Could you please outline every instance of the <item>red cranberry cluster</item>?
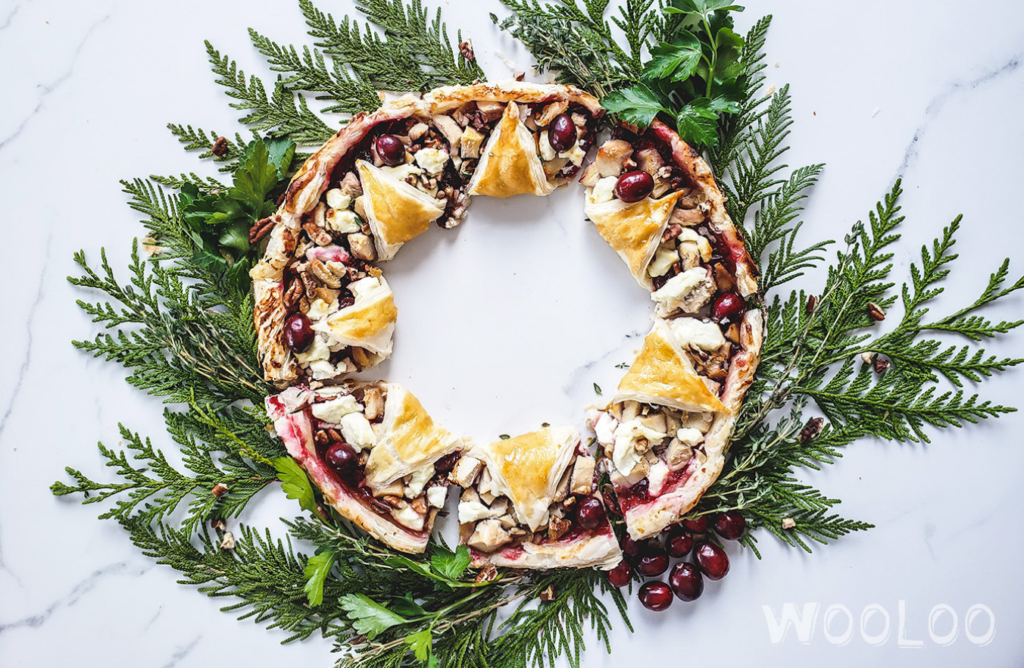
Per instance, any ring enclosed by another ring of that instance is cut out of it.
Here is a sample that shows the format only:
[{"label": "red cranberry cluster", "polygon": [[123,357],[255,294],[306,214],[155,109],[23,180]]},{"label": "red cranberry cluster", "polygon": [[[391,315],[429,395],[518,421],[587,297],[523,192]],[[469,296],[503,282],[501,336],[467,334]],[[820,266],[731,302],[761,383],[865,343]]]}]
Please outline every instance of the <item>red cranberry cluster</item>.
[{"label": "red cranberry cluster", "polygon": [[[656,611],[666,610],[671,604],[673,595],[684,601],[693,601],[700,597],[704,588],[704,578],[719,580],[729,572],[729,560],[723,549],[715,542],[707,540],[710,522],[707,515],[694,520],[684,521],[668,529],[663,544],[656,539],[637,544],[626,534],[621,544],[625,559],[607,574],[610,583],[616,587],[624,587],[634,578],[634,572],[643,577],[658,578],[669,570],[670,558],[681,559],[692,553],[692,562],[679,561],[672,567],[667,584],[660,580],[649,580],[640,587],[639,599],[646,608]],[[716,515],[712,527],[717,535],[726,540],[738,540],[743,534],[746,527],[744,518],[738,512],[729,511]]]}]

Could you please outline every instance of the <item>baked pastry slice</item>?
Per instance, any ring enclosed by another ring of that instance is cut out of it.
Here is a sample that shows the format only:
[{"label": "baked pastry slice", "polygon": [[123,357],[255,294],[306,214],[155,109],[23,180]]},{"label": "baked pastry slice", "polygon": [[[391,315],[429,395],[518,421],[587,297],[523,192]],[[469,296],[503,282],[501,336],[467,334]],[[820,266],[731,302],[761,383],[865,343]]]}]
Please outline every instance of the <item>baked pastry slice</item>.
[{"label": "baked pastry slice", "polygon": [[[745,299],[757,295],[756,267],[746,250],[741,233],[729,219],[722,194],[707,163],[668,126],[656,120],[647,130],[637,135],[625,126],[616,127],[612,138],[601,147],[594,162],[588,166],[580,180],[586,187],[585,211],[600,233],[625,261],[636,281],[652,292],[657,314],[664,317],[680,313],[698,314],[710,304],[717,293],[732,292]],[[641,172],[651,189],[638,201],[623,201],[616,186],[627,173],[634,178]]]},{"label": "baked pastry slice", "polygon": [[[459,178],[451,185],[466,196],[479,195],[506,197],[522,194],[547,195],[559,186],[568,183],[579,171],[586,153],[594,141],[597,122],[604,112],[596,98],[572,86],[503,81],[465,86],[442,87],[427,94],[424,99],[430,108],[434,123],[445,135]],[[446,226],[457,225],[459,216],[449,218]]]},{"label": "baked pastry slice", "polygon": [[392,548],[409,553],[422,553],[426,548],[435,517],[446,500],[448,475],[464,448],[462,441],[434,422],[416,398],[398,383],[345,384],[313,390],[296,385],[266,400],[267,411],[289,454],[306,470],[312,483],[322,492],[325,502],[342,516]]},{"label": "baked pastry slice", "polygon": [[[464,488],[459,506],[460,542],[469,545],[474,567],[488,564],[516,568],[547,569],[567,567],[595,567],[611,570],[621,559],[621,552],[596,490],[595,460],[581,444],[580,435],[572,427],[553,427],[474,447],[461,458],[451,474],[451,479]],[[590,515],[581,515],[580,507],[586,505]]]},{"label": "baked pastry slice", "polygon": [[[686,514],[721,473],[735,420],[758,364],[764,331],[756,268],[745,248],[741,234],[728,217],[722,195],[707,163],[669,128],[657,120],[640,135],[620,125],[580,179],[587,186],[585,211],[600,233],[626,262],[636,281],[649,290],[656,304],[655,323],[610,404],[590,417],[632,539],[651,537]],[[641,189],[619,187],[620,181],[646,184]]]}]

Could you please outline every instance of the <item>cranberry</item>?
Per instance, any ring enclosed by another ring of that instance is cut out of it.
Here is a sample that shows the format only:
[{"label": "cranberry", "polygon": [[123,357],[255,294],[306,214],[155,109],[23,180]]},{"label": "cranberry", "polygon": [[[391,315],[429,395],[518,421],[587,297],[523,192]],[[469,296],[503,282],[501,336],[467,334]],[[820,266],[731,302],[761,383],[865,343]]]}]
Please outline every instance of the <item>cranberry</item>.
[{"label": "cranberry", "polygon": [[669,581],[672,590],[678,598],[684,601],[693,601],[700,597],[704,588],[704,581],[699,569],[690,563],[683,562],[675,564],[670,574]]},{"label": "cranberry", "polygon": [[434,467],[437,472],[448,472],[452,470],[461,456],[461,452],[455,452],[443,457],[434,463]]},{"label": "cranberry", "polygon": [[620,544],[622,548],[623,552],[627,559],[633,560],[640,554],[640,546],[627,535],[624,535]]},{"label": "cranberry", "polygon": [[669,564],[668,555],[663,548],[657,545],[648,545],[641,553],[639,558],[636,562],[636,569],[642,575],[648,577],[653,577],[661,575],[668,570]]},{"label": "cranberry", "polygon": [[378,155],[384,163],[390,166],[395,166],[405,163],[405,146],[398,137],[388,134],[383,134],[376,139],[375,147]]},{"label": "cranberry", "polygon": [[358,460],[358,455],[355,451],[349,444],[343,442],[331,445],[327,450],[324,458],[326,462],[334,471],[340,475],[346,476],[352,472],[356,465]]},{"label": "cranberry", "polygon": [[742,536],[746,528],[746,524],[742,515],[735,511],[729,511],[720,514],[715,520],[714,525],[715,532],[723,538],[729,540],[737,540]]},{"label": "cranberry", "polygon": [[628,203],[637,202],[647,197],[653,191],[654,183],[652,176],[648,173],[643,171],[632,171],[626,173],[619,177],[614,190],[615,195],[621,200]]},{"label": "cranberry", "polygon": [[639,598],[642,605],[647,608],[654,611],[662,611],[667,609],[672,603],[672,592],[668,585],[659,581],[651,581],[642,585],[639,591]]},{"label": "cranberry", "polygon": [[557,116],[551,124],[548,134],[548,141],[555,150],[559,152],[565,152],[572,148],[577,142],[577,135],[576,126],[568,114],[563,113]]},{"label": "cranberry", "polygon": [[285,342],[292,351],[298,353],[304,351],[309,348],[313,341],[315,335],[311,327],[309,319],[302,312],[297,312],[291,316],[286,320],[284,332]]},{"label": "cranberry", "polygon": [[611,585],[618,588],[624,587],[632,580],[633,574],[633,570],[629,562],[624,559],[611,570],[607,572],[607,577]]},{"label": "cranberry", "polygon": [[705,542],[696,546],[694,553],[696,558],[697,563],[705,576],[712,580],[719,580],[725,576],[729,571],[729,561],[727,556],[720,546],[713,543]]},{"label": "cranberry", "polygon": [[686,529],[694,533],[706,533],[708,528],[708,517],[705,515],[693,520],[685,520],[681,523]]},{"label": "cranberry", "polygon": [[724,320],[737,321],[746,309],[746,305],[743,299],[738,295],[732,292],[726,292],[717,297],[713,304],[712,313],[713,318],[720,321]]},{"label": "cranberry", "polygon": [[354,298],[350,296],[346,296],[339,299],[339,310],[352,306],[355,302]]},{"label": "cranberry", "polygon": [[688,554],[692,548],[694,543],[692,535],[681,528],[675,528],[670,532],[666,541],[666,545],[669,555],[675,558],[681,558]]},{"label": "cranberry", "polygon": [[589,530],[593,530],[603,525],[606,521],[606,516],[604,508],[600,501],[594,497],[588,497],[578,502],[576,510],[576,518],[579,525],[583,528]]}]

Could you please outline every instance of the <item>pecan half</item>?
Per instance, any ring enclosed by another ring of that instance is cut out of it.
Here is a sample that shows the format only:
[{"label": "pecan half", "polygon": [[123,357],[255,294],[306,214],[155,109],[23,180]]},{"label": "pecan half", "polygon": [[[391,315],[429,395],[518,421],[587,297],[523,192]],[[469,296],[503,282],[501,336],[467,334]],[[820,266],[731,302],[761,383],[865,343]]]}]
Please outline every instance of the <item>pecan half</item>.
[{"label": "pecan half", "polygon": [[322,247],[330,245],[333,243],[333,237],[325,230],[312,221],[308,221],[302,224],[302,227],[313,241],[318,245]]},{"label": "pecan half", "polygon": [[250,244],[255,244],[262,240],[274,227],[274,220],[270,217],[266,217],[254,223],[249,232],[249,240]]},{"label": "pecan half", "polygon": [[215,142],[211,148],[211,153],[217,157],[222,157],[228,153],[228,142],[225,137],[221,136]]},{"label": "pecan half", "polygon": [[304,295],[304,287],[302,282],[299,278],[295,277],[290,282],[282,297],[285,305],[288,310],[292,309]]},{"label": "pecan half", "polygon": [[341,281],[339,277],[329,270],[327,266],[317,258],[314,258],[309,261],[309,270],[314,275],[329,288],[337,289],[341,287]]}]

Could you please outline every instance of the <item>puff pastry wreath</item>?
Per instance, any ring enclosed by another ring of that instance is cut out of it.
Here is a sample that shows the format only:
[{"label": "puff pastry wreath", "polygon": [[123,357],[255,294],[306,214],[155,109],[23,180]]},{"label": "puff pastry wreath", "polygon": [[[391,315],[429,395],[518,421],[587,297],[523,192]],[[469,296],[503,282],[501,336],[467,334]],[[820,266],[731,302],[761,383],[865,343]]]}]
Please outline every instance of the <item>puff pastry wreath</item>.
[{"label": "puff pastry wreath", "polygon": [[[724,209],[722,196],[706,163],[668,128],[657,122],[640,136],[620,126],[583,173],[586,214],[656,303],[653,328],[610,404],[588,416],[601,444],[596,457],[572,427],[554,427],[483,445],[472,445],[435,423],[417,399],[399,384],[358,382],[350,377],[390,356],[397,313],[392,292],[378,266],[433,223],[448,229],[460,224],[472,196],[546,195],[578,177],[604,111],[596,99],[570,86],[505,82],[437,89],[420,98],[408,96],[358,116],[306,161],[294,178],[276,215],[262,261],[253,269],[259,354],[266,379],[284,391],[267,400],[267,410],[290,454],[304,467],[332,509],[386,544],[404,552],[423,552],[450,483],[463,488],[459,509],[460,541],[469,545],[475,567],[489,564],[518,568],[613,567],[623,558],[596,485],[601,472],[609,472],[631,536],[650,537],[686,513],[721,472],[732,426],[758,361],[763,330],[754,267]],[[624,173],[644,171],[651,185],[643,197],[624,197],[617,186]]]}]

